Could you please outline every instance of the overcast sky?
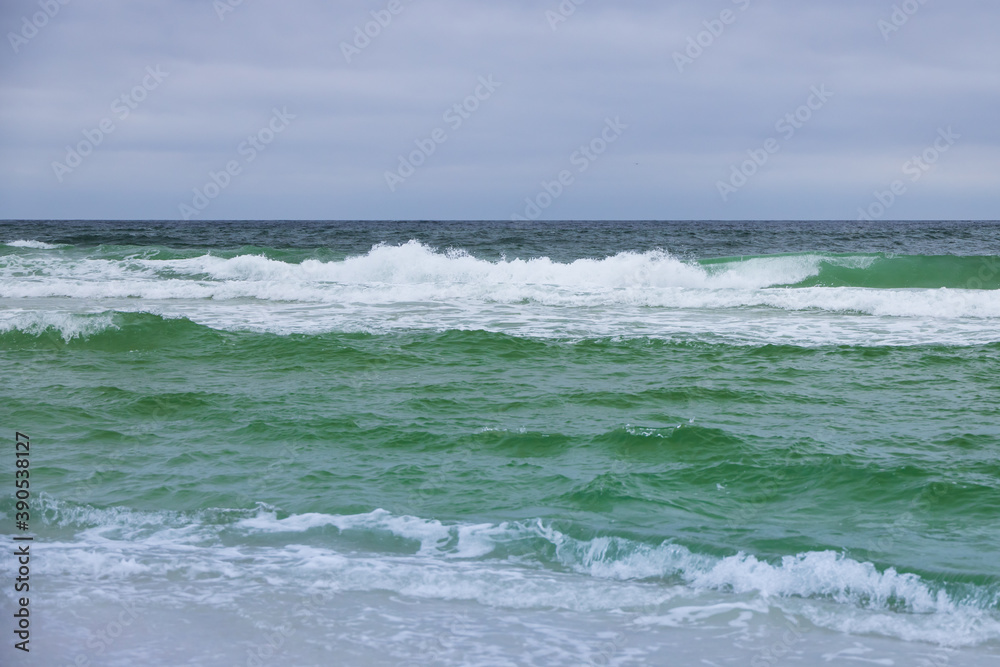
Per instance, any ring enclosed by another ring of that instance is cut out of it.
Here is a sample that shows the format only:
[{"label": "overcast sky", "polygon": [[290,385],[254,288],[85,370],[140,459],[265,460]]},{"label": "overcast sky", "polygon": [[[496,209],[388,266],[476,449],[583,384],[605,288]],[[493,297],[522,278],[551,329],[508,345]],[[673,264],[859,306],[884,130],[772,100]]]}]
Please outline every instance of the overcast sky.
[{"label": "overcast sky", "polygon": [[3,0],[0,10],[4,39],[0,59],[0,219],[511,219],[857,219],[861,210],[882,219],[1000,219],[1000,4],[993,0],[719,0],[647,1],[297,0]]}]

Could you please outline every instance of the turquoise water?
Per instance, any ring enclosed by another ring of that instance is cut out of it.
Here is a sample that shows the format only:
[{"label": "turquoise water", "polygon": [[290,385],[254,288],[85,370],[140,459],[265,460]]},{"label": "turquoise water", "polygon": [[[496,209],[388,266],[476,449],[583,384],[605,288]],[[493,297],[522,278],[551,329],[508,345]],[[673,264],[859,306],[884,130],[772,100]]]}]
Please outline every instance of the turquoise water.
[{"label": "turquoise water", "polygon": [[[0,360],[4,427],[31,434],[35,596],[32,664],[181,664],[424,665],[853,664],[858,658],[902,665],[990,664],[1000,652],[1000,226],[994,224],[568,223],[535,226],[492,223],[301,224],[5,223],[0,230]],[[6,541],[14,531],[12,491],[0,503]],[[13,607],[12,586],[4,585],[3,605]]]}]

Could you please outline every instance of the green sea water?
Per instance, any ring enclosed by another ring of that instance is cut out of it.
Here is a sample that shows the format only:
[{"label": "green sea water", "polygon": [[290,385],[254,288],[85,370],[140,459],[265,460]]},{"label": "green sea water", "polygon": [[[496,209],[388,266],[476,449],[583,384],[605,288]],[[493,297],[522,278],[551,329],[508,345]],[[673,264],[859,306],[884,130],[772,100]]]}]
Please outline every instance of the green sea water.
[{"label": "green sea water", "polygon": [[[1000,227],[990,224],[885,226],[690,223],[577,224],[535,229],[499,224],[269,225],[58,224],[33,229],[8,223],[0,253],[0,338],[4,428],[30,433],[40,664],[127,664],[372,664],[730,664],[847,664],[857,656],[903,664],[986,664],[1000,654],[1000,288]],[[118,638],[96,639],[131,603],[143,609]],[[0,500],[4,532],[13,535],[13,491]]]}]

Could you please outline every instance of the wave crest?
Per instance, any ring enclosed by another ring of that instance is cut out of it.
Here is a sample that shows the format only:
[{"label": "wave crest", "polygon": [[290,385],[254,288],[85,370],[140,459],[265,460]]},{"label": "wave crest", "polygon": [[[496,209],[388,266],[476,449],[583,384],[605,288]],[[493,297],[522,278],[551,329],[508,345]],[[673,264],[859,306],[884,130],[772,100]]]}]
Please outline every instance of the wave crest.
[{"label": "wave crest", "polygon": [[1000,259],[988,257],[943,258],[808,254],[695,261],[681,259],[663,251],[625,252],[601,259],[579,259],[564,264],[547,258],[485,260],[456,249],[441,252],[412,240],[404,245],[376,245],[368,253],[335,261],[307,259],[298,263],[258,254],[161,259],[28,253],[0,255],[0,298],[25,301],[64,299],[67,308],[154,312],[169,317],[183,317],[212,328],[276,333],[379,332],[404,329],[474,329],[532,336],[595,337],[693,337],[739,343],[922,345],[926,344],[974,345],[1000,341],[995,321],[1000,314]]},{"label": "wave crest", "polygon": [[64,246],[57,244],[52,244],[35,240],[25,240],[13,240],[4,242],[3,245],[16,248],[39,249],[56,249]]}]

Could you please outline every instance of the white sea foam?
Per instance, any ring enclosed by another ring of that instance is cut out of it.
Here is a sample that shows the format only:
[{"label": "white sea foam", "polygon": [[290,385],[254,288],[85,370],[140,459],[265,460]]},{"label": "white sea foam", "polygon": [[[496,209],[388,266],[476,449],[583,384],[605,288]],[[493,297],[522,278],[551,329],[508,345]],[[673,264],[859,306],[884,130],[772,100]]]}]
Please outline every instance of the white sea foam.
[{"label": "white sea foam", "polygon": [[398,246],[378,245],[367,254],[336,262],[305,261],[300,264],[291,264],[259,256],[242,256],[226,259],[208,255],[189,259],[160,261],[147,259],[145,265],[193,276],[207,276],[216,280],[333,283],[344,285],[466,285],[482,289],[491,287],[521,285],[569,288],[683,287],[692,288],[758,288],[776,284],[793,284],[818,273],[821,261],[829,261],[818,255],[750,259],[733,265],[717,265],[707,268],[680,260],[662,251],[640,253],[626,252],[602,259],[579,259],[569,263],[554,262],[548,258],[489,261],[475,258],[462,251],[437,252],[415,241]]},{"label": "white sea foam", "polygon": [[[49,524],[76,531],[72,540],[39,542],[39,574],[85,587],[87,581],[126,588],[136,582],[165,577],[200,583],[240,581],[246,595],[262,586],[317,582],[330,591],[389,591],[414,598],[467,601],[500,608],[519,609],[556,608],[570,611],[630,613],[638,624],[697,625],[729,612],[740,612],[730,623],[747,624],[746,613],[765,618],[773,609],[835,631],[864,633],[951,646],[973,646],[1000,640],[1000,619],[992,607],[995,591],[981,591],[977,598],[954,599],[945,589],[911,573],[883,570],[833,552],[807,552],[768,562],[744,553],[721,558],[697,553],[675,543],[650,544],[609,536],[583,540],[571,537],[540,520],[494,524],[451,524],[378,510],[358,515],[301,514],[279,518],[275,510],[207,510],[195,513],[152,512],[72,506],[45,497],[39,506]],[[388,548],[387,536],[413,545],[410,549]],[[172,585],[160,593],[168,599],[178,588]],[[220,601],[237,594],[219,592]]]},{"label": "white sea foam", "polygon": [[[474,258],[462,251],[439,252],[413,241],[399,246],[377,245],[368,254],[325,263],[311,259],[298,263],[289,263],[254,254],[223,258],[210,254],[192,258],[164,260],[132,258],[120,260],[43,257],[8,257],[0,266],[0,275],[14,277],[29,270],[36,277],[88,282],[142,282],[181,279],[190,287],[237,283],[296,286],[419,286],[424,290],[458,288],[469,296],[484,297],[507,288],[528,288],[587,293],[630,288],[753,289],[797,283],[818,273],[823,262],[850,265],[872,261],[867,257],[830,258],[818,255],[806,255],[754,258],[739,262],[707,265],[682,261],[660,250],[642,253],[626,252],[602,259],[580,259],[564,264],[545,258],[490,261]],[[95,297],[123,294],[119,292],[95,292]],[[199,297],[197,290],[177,297]],[[291,290],[286,296],[296,299]]]},{"label": "white sea foam", "polygon": [[[265,512],[237,524],[240,528],[270,532],[304,532],[321,525],[336,525],[343,530],[365,530],[388,533],[420,542],[419,556],[443,558],[481,558],[498,552],[506,554],[515,543],[527,543],[525,553],[544,553],[538,538],[554,547],[554,561],[542,559],[541,564],[559,564],[591,579],[624,581],[668,581],[682,584],[685,590],[743,595],[752,594],[759,601],[813,600],[828,604],[789,607],[808,609],[810,620],[821,625],[852,624],[869,632],[893,635],[905,632],[908,639],[926,639],[940,643],[973,643],[1000,638],[1000,620],[987,609],[969,601],[954,601],[944,589],[930,584],[913,573],[898,573],[893,567],[881,572],[870,563],[863,563],[831,551],[787,555],[773,564],[744,553],[722,558],[699,555],[680,545],[667,542],[656,546],[616,537],[598,537],[588,540],[575,540],[541,521],[447,526],[438,521],[394,516],[380,509],[369,514],[350,516],[309,515],[278,520],[274,514]],[[938,618],[940,631],[928,635],[927,616]],[[847,618],[832,610],[835,606],[864,612]],[[478,547],[464,553],[454,545],[464,539]],[[967,628],[966,634],[953,635],[957,628]],[[915,619],[919,630],[908,623]]]},{"label": "white sea foam", "polygon": [[274,333],[377,332],[405,329],[477,329],[529,336],[591,337],[596,336],[697,337],[728,342],[752,343],[898,345],[927,344],[979,345],[1000,340],[1000,291],[955,289],[876,289],[856,287],[788,287],[818,274],[825,262],[857,268],[875,261],[871,256],[828,257],[819,255],[776,256],[702,265],[656,251],[561,263],[546,258],[486,261],[459,251],[439,252],[413,241],[399,246],[375,246],[369,253],[340,261],[289,263],[253,254],[228,258],[206,255],[185,259],[89,259],[23,255],[0,257],[0,297],[13,307],[85,311],[106,310],[155,312],[225,330],[254,330]]},{"label": "white sea foam", "polygon": [[102,313],[86,316],[74,312],[16,309],[0,311],[0,332],[19,331],[37,336],[50,334],[67,342],[75,338],[82,338],[117,327],[114,321],[113,313]]},{"label": "white sea foam", "polygon": [[12,240],[4,243],[3,245],[14,247],[33,249],[55,249],[63,246],[59,244],[52,244],[35,240]]}]

